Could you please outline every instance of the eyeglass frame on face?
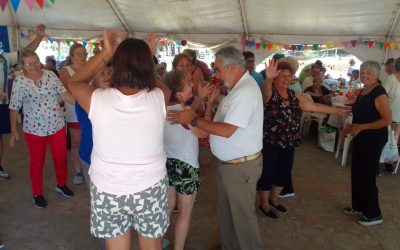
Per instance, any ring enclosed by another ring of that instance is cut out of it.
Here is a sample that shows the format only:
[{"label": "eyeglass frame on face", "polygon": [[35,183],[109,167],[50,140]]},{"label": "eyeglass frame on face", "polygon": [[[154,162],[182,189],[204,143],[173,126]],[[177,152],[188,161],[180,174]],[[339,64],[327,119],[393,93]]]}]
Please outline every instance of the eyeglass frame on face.
[{"label": "eyeglass frame on face", "polygon": [[41,64],[40,61],[36,61],[36,62],[29,63],[25,63],[22,65],[26,68],[35,68],[33,67],[37,66]]}]

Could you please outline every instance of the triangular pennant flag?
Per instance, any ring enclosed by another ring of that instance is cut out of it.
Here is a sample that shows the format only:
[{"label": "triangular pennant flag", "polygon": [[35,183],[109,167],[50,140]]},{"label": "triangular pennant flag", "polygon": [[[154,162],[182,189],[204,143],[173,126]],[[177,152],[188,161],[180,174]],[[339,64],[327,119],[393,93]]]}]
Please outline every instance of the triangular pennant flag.
[{"label": "triangular pennant flag", "polygon": [[32,11],[34,4],[34,0],[24,0],[25,3],[30,11]]},{"label": "triangular pennant flag", "polygon": [[302,44],[298,44],[297,46],[296,44],[296,48],[299,52],[300,51],[303,49],[303,45]]},{"label": "triangular pennant flag", "polygon": [[10,0],[11,4],[13,8],[14,12],[16,12],[19,6],[20,2],[20,0]]},{"label": "triangular pennant flag", "polygon": [[84,45],[82,46],[85,46],[85,48],[88,43],[85,41],[84,40],[82,44]]},{"label": "triangular pennant flag", "polygon": [[2,11],[3,13],[4,11],[4,10],[8,2],[8,0],[0,0],[0,7]]},{"label": "triangular pennant flag", "polygon": [[66,42],[68,46],[70,45],[71,41],[72,40],[67,39]]},{"label": "triangular pennant flag", "polygon": [[254,46],[255,43],[254,40],[248,40],[248,47],[250,47],[250,48]]},{"label": "triangular pennant flag", "polygon": [[378,42],[378,44],[381,50],[383,47],[384,43],[382,42]]},{"label": "triangular pennant flag", "polygon": [[368,45],[368,40],[363,40],[362,39],[361,44],[366,45]]},{"label": "triangular pennant flag", "polygon": [[268,50],[271,50],[273,46],[273,44],[269,43],[267,46]]},{"label": "triangular pennant flag", "polygon": [[31,35],[27,34],[23,37],[25,37],[25,40],[30,41],[31,39]]},{"label": "triangular pennant flag", "polygon": [[316,43],[312,45],[312,49],[314,50],[318,50],[319,46],[320,45]]},{"label": "triangular pennant flag", "polygon": [[249,40],[245,40],[245,41],[244,45],[247,46],[248,46],[249,42]]},{"label": "triangular pennant flag", "polygon": [[352,40],[350,41],[352,46],[355,47],[357,43],[357,40]]},{"label": "triangular pennant flag", "polygon": [[330,49],[334,47],[334,44],[332,43],[327,43],[326,46],[329,50]]},{"label": "triangular pennant flag", "polygon": [[54,41],[54,39],[53,38],[49,38],[48,40],[52,45]]},{"label": "triangular pennant flag", "polygon": [[54,5],[55,0],[50,0],[50,2]]},{"label": "triangular pennant flag", "polygon": [[292,51],[295,51],[296,49],[296,44],[295,46],[294,44],[290,46]]},{"label": "triangular pennant flag", "polygon": [[342,41],[342,45],[346,48],[349,48],[351,44],[350,41],[345,41],[343,43]]},{"label": "triangular pennant flag", "polygon": [[24,34],[23,32],[20,32],[20,35],[22,39],[23,39],[25,35]]},{"label": "triangular pennant flag", "polygon": [[256,42],[256,44],[255,45],[257,50],[260,48],[261,44],[260,42]]},{"label": "triangular pennant flag", "polygon": [[395,42],[390,42],[390,47],[391,49],[395,49],[397,45]]},{"label": "triangular pennant flag", "polygon": [[43,0],[36,0],[36,1],[40,7],[42,10],[44,5],[43,4]]},{"label": "triangular pennant flag", "polygon": [[267,45],[264,41],[262,44],[263,49],[266,49]]},{"label": "triangular pennant flag", "polygon": [[241,42],[243,46],[246,46],[246,39],[241,39]]},{"label": "triangular pennant flag", "polygon": [[290,46],[288,45],[283,45],[283,47],[285,50],[289,50]]},{"label": "triangular pennant flag", "polygon": [[387,49],[389,48],[390,44],[389,42],[384,42],[384,48]]},{"label": "triangular pennant flag", "polygon": [[368,44],[369,48],[371,48],[375,45],[375,41],[370,40],[369,42],[368,40]]}]

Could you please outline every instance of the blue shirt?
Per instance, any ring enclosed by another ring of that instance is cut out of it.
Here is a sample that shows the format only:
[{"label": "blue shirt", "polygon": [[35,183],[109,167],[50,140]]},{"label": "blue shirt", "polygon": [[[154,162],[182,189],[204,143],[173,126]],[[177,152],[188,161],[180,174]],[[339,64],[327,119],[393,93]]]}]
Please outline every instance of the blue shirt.
[{"label": "blue shirt", "polygon": [[259,73],[255,71],[254,70],[251,74],[251,75],[256,81],[260,88],[261,87],[262,87],[264,80],[263,76]]},{"label": "blue shirt", "polygon": [[75,105],[75,109],[78,121],[80,125],[81,131],[81,140],[79,150],[79,155],[81,159],[89,165],[91,164],[91,155],[93,146],[92,133],[92,125],[85,110],[76,102]]}]

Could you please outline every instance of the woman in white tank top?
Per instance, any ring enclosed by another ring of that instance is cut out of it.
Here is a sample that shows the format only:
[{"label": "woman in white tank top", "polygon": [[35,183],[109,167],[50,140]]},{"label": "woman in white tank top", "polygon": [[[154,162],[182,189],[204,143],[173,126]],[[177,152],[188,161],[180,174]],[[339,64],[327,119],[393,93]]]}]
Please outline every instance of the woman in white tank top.
[{"label": "woman in white tank top", "polygon": [[[79,149],[81,138],[81,132],[75,110],[75,105],[67,103],[65,104],[66,110],[66,117],[67,127],[70,133],[71,137],[71,156],[72,162],[75,172],[73,179],[73,183],[77,185],[83,183],[83,178],[81,172],[81,168],[79,154]],[[60,79],[64,86],[68,89],[68,81],[75,73],[78,70],[85,64],[87,57],[87,52],[85,48],[82,44],[77,43],[70,47],[68,66],[64,67],[60,72]]]},{"label": "woman in white tank top", "polygon": [[[170,97],[170,90],[162,83],[155,80],[154,68],[151,51],[144,41],[132,38],[126,39],[115,49],[115,43],[122,41],[120,32],[116,31],[109,33],[104,31],[104,47],[101,53],[89,60],[70,80],[68,84],[71,93],[82,108],[89,114],[89,118],[92,124],[93,140],[93,148],[89,173],[91,181],[91,233],[96,237],[105,238],[107,248],[126,250],[131,249],[131,236],[130,231],[133,227],[138,233],[138,242],[141,249],[161,249],[161,240],[169,224],[167,209],[167,193],[168,181],[165,165],[166,158],[163,146],[163,130],[166,113],[166,103]],[[96,89],[88,84],[100,70],[112,57],[113,73],[109,89]]]}]

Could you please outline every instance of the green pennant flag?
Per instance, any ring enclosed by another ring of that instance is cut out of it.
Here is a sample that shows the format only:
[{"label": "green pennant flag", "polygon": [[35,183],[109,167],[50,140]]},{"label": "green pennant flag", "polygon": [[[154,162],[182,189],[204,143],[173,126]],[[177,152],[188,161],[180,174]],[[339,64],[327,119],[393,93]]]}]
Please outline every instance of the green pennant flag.
[{"label": "green pennant flag", "polygon": [[67,39],[66,42],[68,46],[70,46],[71,40]]},{"label": "green pennant flag", "polygon": [[313,50],[318,50],[319,46],[319,44],[313,44],[312,47]]},{"label": "green pennant flag", "polygon": [[262,48],[264,49],[268,46],[267,45],[264,41],[262,44]]},{"label": "green pennant flag", "polygon": [[384,43],[380,41],[379,43],[378,41],[378,44],[381,50],[383,47]]},{"label": "green pennant flag", "polygon": [[54,5],[55,0],[50,0],[50,2]]}]

